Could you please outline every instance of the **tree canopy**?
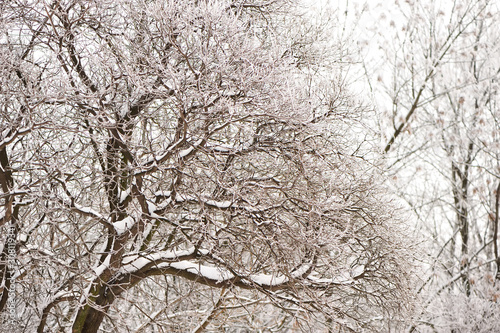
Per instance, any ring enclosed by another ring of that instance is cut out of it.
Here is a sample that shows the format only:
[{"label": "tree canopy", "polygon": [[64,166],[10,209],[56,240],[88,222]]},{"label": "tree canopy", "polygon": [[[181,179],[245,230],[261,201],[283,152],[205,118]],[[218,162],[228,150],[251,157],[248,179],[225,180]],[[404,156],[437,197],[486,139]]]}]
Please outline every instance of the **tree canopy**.
[{"label": "tree canopy", "polygon": [[[2,324],[26,331],[119,332],[159,332],[217,330],[236,331],[272,329],[359,331],[385,329],[399,325],[410,305],[412,271],[410,250],[401,227],[397,205],[386,195],[373,161],[350,128],[359,124],[364,112],[346,93],[340,76],[324,74],[334,70],[335,54],[320,53],[321,34],[303,17],[294,15],[289,1],[57,0],[15,0],[0,3],[0,163],[2,248],[0,306]],[[8,302],[15,302],[15,315],[9,312]],[[7,246],[15,240],[15,254]]]}]

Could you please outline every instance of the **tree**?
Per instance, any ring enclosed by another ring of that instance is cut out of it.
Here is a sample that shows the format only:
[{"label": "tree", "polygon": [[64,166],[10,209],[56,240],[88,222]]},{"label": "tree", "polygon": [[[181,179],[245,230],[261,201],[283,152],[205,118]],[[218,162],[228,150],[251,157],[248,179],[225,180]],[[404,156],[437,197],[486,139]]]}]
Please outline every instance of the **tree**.
[{"label": "tree", "polygon": [[[417,219],[433,245],[428,275],[420,288],[428,298],[429,311],[421,315],[419,329],[428,326],[439,329],[469,332],[489,331],[498,324],[498,317],[489,312],[498,312],[498,268],[500,264],[498,253],[498,205],[500,193],[499,167],[500,156],[499,137],[498,83],[500,66],[498,62],[499,36],[495,23],[500,12],[497,4],[492,1],[473,0],[448,2],[400,2],[393,12],[385,13],[384,36],[391,36],[383,45],[384,54],[382,60],[389,68],[382,66],[372,82],[377,92],[384,91],[388,99],[378,101],[386,113],[381,117],[386,136],[383,148],[391,165],[389,172],[397,181],[398,193],[405,198],[414,211]],[[479,308],[484,314],[480,320],[474,319]],[[397,22],[394,17],[405,17],[405,22]],[[383,72],[391,72],[391,78]]]},{"label": "tree", "polygon": [[[412,278],[410,250],[401,230],[396,207],[385,194],[380,177],[349,130],[359,119],[362,109],[348,103],[339,81],[320,82],[327,70],[313,47],[319,39],[301,26],[287,34],[285,28],[293,18],[287,2],[229,1],[69,0],[39,1],[17,0],[2,3],[2,103],[1,177],[3,210],[2,228],[14,226],[16,235],[3,238],[1,308],[4,322],[10,320],[5,305],[10,296],[17,305],[16,326],[28,331],[117,332],[179,331],[213,329],[239,331],[238,327],[284,329],[355,331],[397,326],[411,306],[409,286]],[[4,264],[11,238],[16,239],[15,267]]]}]

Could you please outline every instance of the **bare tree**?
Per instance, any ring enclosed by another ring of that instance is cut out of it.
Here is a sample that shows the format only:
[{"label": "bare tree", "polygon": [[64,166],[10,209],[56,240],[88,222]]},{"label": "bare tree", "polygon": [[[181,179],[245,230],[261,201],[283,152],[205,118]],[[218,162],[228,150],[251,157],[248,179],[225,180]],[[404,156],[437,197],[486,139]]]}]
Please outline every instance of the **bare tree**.
[{"label": "bare tree", "polygon": [[[16,225],[16,270],[11,272],[4,263],[7,246],[3,246],[1,305],[9,297],[10,281],[16,281],[16,325],[26,331],[129,332],[270,329],[352,331],[381,329],[400,324],[410,306],[411,252],[399,226],[397,209],[392,205],[370,161],[366,160],[350,131],[363,111],[347,100],[340,81],[320,82],[328,69],[315,60],[325,60],[308,29],[291,28],[289,35],[284,32],[292,18],[288,3],[275,1],[195,1],[19,0],[2,3],[2,79],[1,94],[2,137],[0,155],[4,213],[3,222]],[[2,320],[10,321],[6,310]]]},{"label": "bare tree", "polygon": [[[398,191],[413,209],[420,224],[432,240],[433,248],[429,274],[419,290],[428,292],[430,311],[421,317],[421,327],[432,326],[435,330],[488,331],[498,323],[498,315],[485,314],[481,320],[472,319],[471,309],[498,307],[497,273],[500,262],[498,258],[498,200],[500,155],[499,138],[498,82],[500,70],[497,54],[500,46],[499,36],[495,23],[500,13],[497,2],[472,0],[445,2],[401,2],[390,12],[384,14],[386,24],[384,34],[391,37],[382,46],[384,58],[390,69],[384,66],[375,76],[379,80],[371,80],[377,92],[385,89],[387,99],[379,101],[385,112],[382,118],[386,135],[383,149],[391,166],[389,172],[399,186]],[[397,20],[404,16],[404,22]]]}]

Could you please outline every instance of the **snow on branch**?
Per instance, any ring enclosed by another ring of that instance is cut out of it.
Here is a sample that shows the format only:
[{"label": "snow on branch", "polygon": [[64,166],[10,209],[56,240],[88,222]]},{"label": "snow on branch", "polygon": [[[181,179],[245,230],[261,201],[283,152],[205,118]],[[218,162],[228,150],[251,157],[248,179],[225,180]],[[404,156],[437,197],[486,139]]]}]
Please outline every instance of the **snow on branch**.
[{"label": "snow on branch", "polygon": [[93,268],[94,273],[95,271],[96,276],[101,276],[104,271],[109,268],[111,257],[111,256],[112,255],[108,254],[103,262],[98,266]]},{"label": "snow on branch", "polygon": [[95,219],[97,220],[109,229],[113,227],[108,220],[102,215],[98,212],[94,210],[90,207],[84,207],[79,205],[75,203],[74,205],[68,204],[71,207],[72,211],[76,212],[84,216],[90,217]]},{"label": "snow on branch", "polygon": [[129,216],[112,224],[117,234],[119,235],[123,234],[129,230],[134,226],[135,222],[134,218]]},{"label": "snow on branch", "polygon": [[301,282],[299,283],[305,287],[323,289],[328,286],[339,285],[350,285],[354,281],[338,281],[335,279],[322,279],[318,281],[311,280],[308,276],[304,277],[302,274],[310,268],[300,268],[288,276],[281,274],[266,274],[262,273],[258,274],[243,275],[239,275],[235,272],[223,267],[205,265],[199,263],[186,260],[182,260],[174,263],[163,263],[155,265],[148,273],[152,275],[166,274],[180,276],[189,280],[196,281],[214,287],[235,286],[244,289],[255,289],[256,286],[264,290],[278,290],[288,288],[290,284]]},{"label": "snow on branch", "polygon": [[191,247],[184,250],[163,251],[152,254],[137,254],[130,256],[125,257],[123,261],[123,265],[120,270],[120,273],[124,274],[128,273],[132,273],[143,270],[143,269],[166,261],[181,260],[181,258],[187,259],[192,257],[196,255],[196,247]]},{"label": "snow on branch", "polygon": [[93,218],[99,219],[103,219],[104,221],[104,217],[98,212],[94,210],[90,207],[84,207],[77,204],[74,204],[74,210],[86,216],[95,217]]},{"label": "snow on branch", "polygon": [[34,128],[38,127],[42,127],[39,125],[38,125],[31,127],[23,128],[13,131],[9,131],[9,132],[5,138],[1,141],[0,142],[0,150],[4,149],[5,147],[14,141],[17,137],[25,135],[31,132]]},{"label": "snow on branch", "polygon": [[295,270],[288,275],[279,273],[275,274],[258,273],[254,274],[241,274],[222,264],[218,265],[203,264],[194,259],[205,255],[209,252],[192,247],[188,249],[176,251],[165,251],[144,255],[138,254],[125,258],[117,279],[119,285],[121,280],[139,279],[155,275],[175,275],[213,287],[236,286],[245,289],[253,289],[257,287],[261,289],[270,291],[283,289],[294,283],[299,283],[304,287],[324,289],[329,286],[352,285],[358,279],[362,278],[363,274],[345,280],[337,278],[323,278],[311,277],[311,264],[305,264]]},{"label": "snow on branch", "polygon": [[197,148],[202,144],[204,140],[203,139],[199,139],[192,145],[188,148],[180,151],[179,153],[179,157],[181,158],[184,158],[188,156]]},{"label": "snow on branch", "polygon": [[[237,209],[252,210],[248,207],[244,207],[237,205],[235,205],[233,201],[228,200],[224,200],[220,201],[189,195],[176,194],[174,202],[178,204],[183,203],[189,203],[200,204],[209,207],[220,209],[226,209],[233,208]],[[162,192],[160,191],[154,194],[159,198],[166,198],[167,200],[160,205],[157,205],[149,201],[147,203],[149,215],[155,218],[163,218],[158,215],[162,210],[172,202],[171,192]]]}]

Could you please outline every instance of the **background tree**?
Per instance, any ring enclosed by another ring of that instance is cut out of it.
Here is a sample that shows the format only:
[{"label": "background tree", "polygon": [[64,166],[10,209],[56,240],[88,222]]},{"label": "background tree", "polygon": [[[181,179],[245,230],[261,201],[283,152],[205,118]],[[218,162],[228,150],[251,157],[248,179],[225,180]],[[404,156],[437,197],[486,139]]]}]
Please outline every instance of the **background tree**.
[{"label": "background tree", "polygon": [[[370,160],[362,156],[366,150],[350,131],[358,123],[362,109],[350,101],[343,92],[342,79],[332,80],[325,76],[336,60],[321,51],[318,31],[304,25],[308,18],[292,15],[289,2],[227,1],[131,1],[83,0],[19,1],[2,2],[2,136],[1,151],[4,221],[16,224],[18,270],[11,272],[1,265],[3,282],[2,300],[9,297],[9,281],[16,281],[17,322],[14,327],[25,331],[124,332],[290,329],[308,331],[329,330],[344,331],[383,330],[400,325],[410,307],[411,252],[399,226],[397,209],[392,205]],[[2,320],[9,321],[4,310]]]},{"label": "background tree", "polygon": [[498,57],[500,36],[495,24],[500,12],[495,1],[398,1],[392,8],[372,7],[371,14],[381,13],[375,31],[379,58],[368,61],[368,67],[373,69],[370,82],[375,96],[385,96],[376,100],[381,110],[381,127],[384,134],[383,145],[390,166],[388,172],[395,181],[398,192],[414,211],[420,230],[424,230],[433,246],[428,273],[419,289],[428,298],[426,311],[421,315],[418,330],[440,331],[487,332],[498,326],[498,277],[498,219],[500,183],[500,164],[498,90],[500,67]]}]

